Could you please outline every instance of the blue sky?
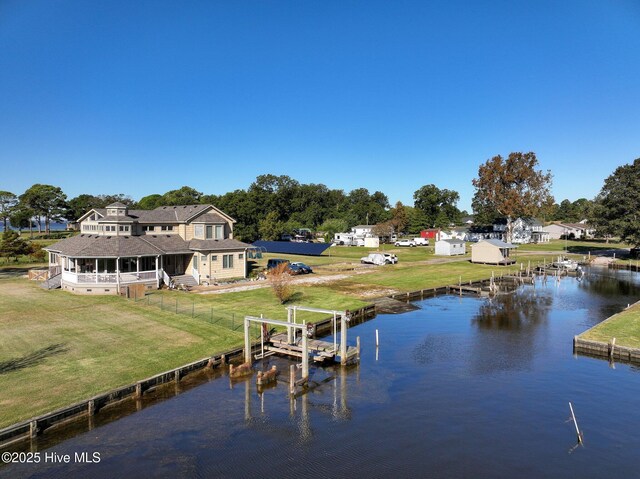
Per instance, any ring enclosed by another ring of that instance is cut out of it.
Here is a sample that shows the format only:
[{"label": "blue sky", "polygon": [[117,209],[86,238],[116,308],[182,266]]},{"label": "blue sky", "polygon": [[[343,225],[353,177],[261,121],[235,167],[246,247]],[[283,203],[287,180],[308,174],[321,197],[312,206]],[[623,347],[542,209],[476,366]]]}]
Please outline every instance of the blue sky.
[{"label": "blue sky", "polygon": [[332,188],[382,190],[394,201],[412,204],[412,193],[425,183],[456,190],[461,194],[460,208],[469,210],[478,166],[493,155],[535,150],[542,168],[552,170],[556,200],[595,196],[613,169],[640,156],[640,4],[637,0],[597,1],[281,1],[109,1],[105,2],[0,0],[0,188],[19,194],[35,182],[60,185],[70,198],[82,193],[124,193],[136,198],[189,185],[212,195],[248,186],[259,173],[286,174],[304,183],[324,183]]}]

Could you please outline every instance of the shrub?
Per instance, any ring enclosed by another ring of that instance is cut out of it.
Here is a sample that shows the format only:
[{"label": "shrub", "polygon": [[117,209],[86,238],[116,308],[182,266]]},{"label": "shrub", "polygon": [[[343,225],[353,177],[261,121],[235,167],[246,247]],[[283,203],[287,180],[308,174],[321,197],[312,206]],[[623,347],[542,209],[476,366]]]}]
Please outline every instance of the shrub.
[{"label": "shrub", "polygon": [[289,271],[289,267],[288,263],[280,263],[269,271],[269,275],[268,279],[275,295],[282,305],[290,299],[293,294],[293,286],[291,283],[292,279]]}]

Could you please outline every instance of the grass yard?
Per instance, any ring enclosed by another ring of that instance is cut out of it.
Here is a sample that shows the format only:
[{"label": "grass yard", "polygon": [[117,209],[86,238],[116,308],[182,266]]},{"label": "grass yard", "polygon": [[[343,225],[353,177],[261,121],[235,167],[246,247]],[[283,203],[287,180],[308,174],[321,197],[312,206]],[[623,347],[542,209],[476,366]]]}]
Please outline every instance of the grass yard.
[{"label": "grass yard", "polygon": [[599,324],[579,336],[583,339],[608,343],[612,338],[616,337],[616,345],[634,348],[640,348],[640,304],[634,304],[631,308],[627,309],[607,320]]},{"label": "grass yard", "polygon": [[2,340],[0,344],[0,428],[91,396],[242,344],[242,333],[133,303],[114,296],[80,296],[61,291],[46,291],[38,287],[37,283],[19,279],[1,279],[0,284],[0,325],[2,329]]}]

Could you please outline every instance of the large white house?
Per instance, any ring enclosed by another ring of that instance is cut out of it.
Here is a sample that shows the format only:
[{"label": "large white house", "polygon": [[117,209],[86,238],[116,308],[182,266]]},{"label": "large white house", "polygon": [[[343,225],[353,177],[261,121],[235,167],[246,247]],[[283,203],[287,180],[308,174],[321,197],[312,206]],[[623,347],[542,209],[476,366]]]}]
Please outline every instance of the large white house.
[{"label": "large white house", "polygon": [[148,288],[156,288],[175,279],[182,283],[191,285],[215,282],[220,279],[245,278],[247,273],[246,253],[250,245],[233,239],[233,226],[235,220],[212,205],[163,206],[152,210],[131,210],[123,203],[113,203],[102,209],[92,209],[77,220],[80,234],[60,241],[46,248],[49,253],[50,274],[59,280],[61,288],[78,293],[118,294],[123,286],[134,284],[143,284]]},{"label": "large white house", "polygon": [[555,222],[544,227],[543,230],[549,234],[551,239],[559,239],[563,238],[572,239],[578,239],[593,238],[595,234],[595,229],[586,223],[586,219],[579,223],[565,223]]}]

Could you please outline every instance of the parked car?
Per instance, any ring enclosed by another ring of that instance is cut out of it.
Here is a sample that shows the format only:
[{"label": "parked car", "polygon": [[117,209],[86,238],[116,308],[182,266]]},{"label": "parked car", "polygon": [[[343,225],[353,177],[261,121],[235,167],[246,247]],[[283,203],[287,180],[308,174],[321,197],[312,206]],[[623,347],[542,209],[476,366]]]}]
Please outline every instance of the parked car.
[{"label": "parked car", "polygon": [[400,247],[415,247],[416,245],[415,241],[411,239],[402,239],[404,240],[399,240],[394,243],[395,246]]},{"label": "parked car", "polygon": [[428,246],[429,244],[429,239],[420,237],[418,237],[413,240],[416,246]]},{"label": "parked car", "polygon": [[274,268],[283,263],[289,264],[290,262],[289,260],[285,259],[275,258],[273,258],[268,260],[266,269],[269,271]]},{"label": "parked car", "polygon": [[313,272],[312,268],[304,263],[300,262],[293,262],[291,263],[290,263],[289,267],[294,274],[308,274]]}]

